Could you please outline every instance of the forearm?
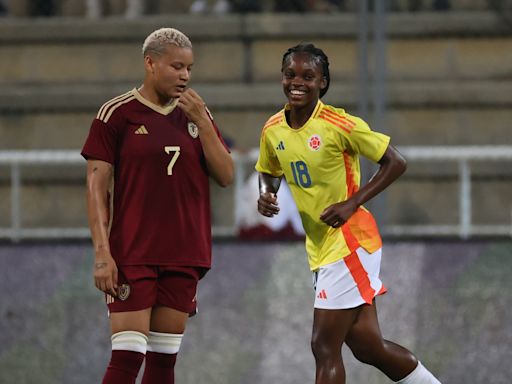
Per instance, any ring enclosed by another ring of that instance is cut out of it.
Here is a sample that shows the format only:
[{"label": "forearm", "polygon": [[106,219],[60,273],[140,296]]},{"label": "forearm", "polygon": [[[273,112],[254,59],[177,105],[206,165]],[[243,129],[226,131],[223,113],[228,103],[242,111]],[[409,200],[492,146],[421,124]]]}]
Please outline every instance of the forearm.
[{"label": "forearm", "polygon": [[263,173],[259,173],[259,191],[260,195],[265,193],[269,193],[276,194],[279,189],[282,177],[275,177],[269,174]]},{"label": "forearm", "polygon": [[199,136],[205,157],[208,169],[211,175],[220,186],[225,187],[229,185],[233,182],[234,174],[234,164],[231,156],[222,143],[213,127],[212,122],[208,120],[198,124],[199,132]]},{"label": "forearm", "polygon": [[406,171],[406,162],[399,152],[391,146],[389,146],[382,158],[379,162],[380,166],[376,173],[372,177],[369,182],[365,185],[355,194],[351,197],[358,206],[360,206],[364,204],[380,193],[396,180],[400,176]]},{"label": "forearm", "polygon": [[109,198],[108,191],[110,184],[110,174],[104,174],[93,164],[88,165],[87,190],[87,205],[89,225],[94,248],[96,254],[104,252],[110,253],[109,242],[109,233],[108,235],[110,214],[109,209]]}]

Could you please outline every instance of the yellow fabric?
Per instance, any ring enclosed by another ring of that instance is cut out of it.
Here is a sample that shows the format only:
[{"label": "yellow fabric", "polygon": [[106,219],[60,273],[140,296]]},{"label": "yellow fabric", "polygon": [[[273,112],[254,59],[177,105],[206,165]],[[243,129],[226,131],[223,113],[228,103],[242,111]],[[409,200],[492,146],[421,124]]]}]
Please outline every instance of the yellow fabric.
[{"label": "yellow fabric", "polygon": [[278,177],[284,174],[298,208],[306,234],[306,249],[311,270],[336,261],[348,255],[350,251],[346,238],[349,231],[355,238],[369,253],[373,253],[381,243],[380,236],[371,214],[363,208],[359,210],[368,213],[355,215],[344,228],[335,229],[323,223],[319,218],[324,209],[333,204],[345,200],[358,190],[360,182],[360,169],[358,156],[362,155],[375,162],[380,160],[388,146],[390,138],[380,133],[372,131],[362,119],[348,114],[342,109],[326,105],[319,101],[309,120],[300,129],[292,129],[286,122],[285,111],[288,106],[270,118],[264,126],[261,137],[259,158],[256,167],[257,171]]}]

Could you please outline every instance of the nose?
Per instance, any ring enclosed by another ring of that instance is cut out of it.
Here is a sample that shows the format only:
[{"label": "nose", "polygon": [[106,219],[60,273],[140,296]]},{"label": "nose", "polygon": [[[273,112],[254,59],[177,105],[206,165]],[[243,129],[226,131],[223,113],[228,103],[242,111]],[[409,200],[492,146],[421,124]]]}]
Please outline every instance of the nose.
[{"label": "nose", "polygon": [[301,78],[297,77],[294,77],[291,82],[292,86],[300,86],[304,85],[304,83]]}]

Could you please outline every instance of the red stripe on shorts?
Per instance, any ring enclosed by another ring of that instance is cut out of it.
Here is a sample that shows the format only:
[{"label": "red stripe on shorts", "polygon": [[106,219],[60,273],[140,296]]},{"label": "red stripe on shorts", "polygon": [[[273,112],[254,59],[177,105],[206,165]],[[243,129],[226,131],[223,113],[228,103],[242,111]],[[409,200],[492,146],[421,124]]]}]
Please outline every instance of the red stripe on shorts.
[{"label": "red stripe on shorts", "polygon": [[369,277],[360,260],[359,257],[354,250],[351,254],[343,259],[345,263],[356,283],[358,289],[364,301],[371,305],[375,296],[375,290],[371,287]]}]

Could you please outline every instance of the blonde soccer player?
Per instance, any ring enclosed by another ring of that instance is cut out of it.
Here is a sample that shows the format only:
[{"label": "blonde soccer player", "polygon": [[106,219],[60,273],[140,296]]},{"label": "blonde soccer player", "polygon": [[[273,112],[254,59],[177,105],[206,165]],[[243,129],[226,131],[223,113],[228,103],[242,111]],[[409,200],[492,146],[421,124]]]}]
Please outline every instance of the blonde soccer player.
[{"label": "blonde soccer player", "polygon": [[81,154],[87,159],[87,197],[89,222],[95,251],[94,276],[96,287],[105,293],[110,316],[112,351],[111,359],[103,379],[104,384],[134,384],[144,358],[145,366],[142,384],[174,384],[174,368],[189,315],[195,313],[198,282],[211,267],[211,230],[209,180],[210,175],[220,186],[226,186],[233,181],[233,161],[218,129],[200,96],[188,86],[194,61],[192,45],[188,37],[176,29],[164,28],[152,32],[146,39],[142,48],[145,77],[141,85],[103,104],[92,124]]}]

